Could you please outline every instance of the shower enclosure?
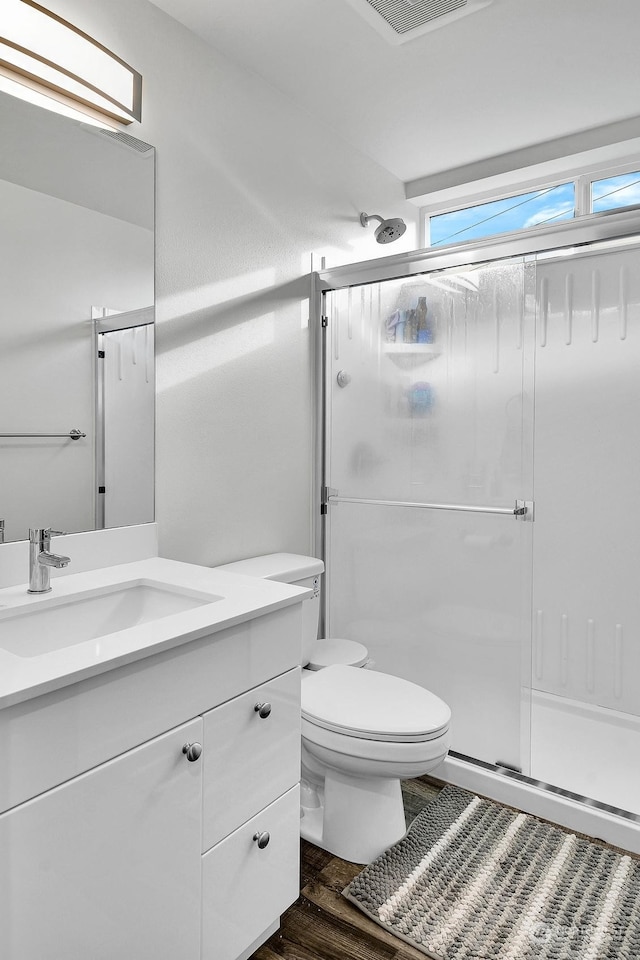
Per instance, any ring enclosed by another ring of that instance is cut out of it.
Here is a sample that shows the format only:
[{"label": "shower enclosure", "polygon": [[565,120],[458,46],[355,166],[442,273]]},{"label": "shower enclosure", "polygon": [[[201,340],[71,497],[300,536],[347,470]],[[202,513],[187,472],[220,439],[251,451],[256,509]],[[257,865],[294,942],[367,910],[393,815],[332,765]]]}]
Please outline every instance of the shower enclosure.
[{"label": "shower enclosure", "polygon": [[154,443],[155,439],[154,308],[148,307],[122,313],[104,308],[94,308],[96,350],[95,371],[96,471],[97,489],[95,526],[100,529],[154,521]]},{"label": "shower enclosure", "polygon": [[516,242],[497,242],[340,268],[322,274],[324,398],[323,486],[326,636],[347,636],[365,643],[378,668],[425,685],[451,705],[453,762],[489,771],[513,785],[539,782],[572,796],[635,829],[634,815],[640,815],[640,776],[633,758],[640,748],[640,611],[637,580],[640,570],[640,544],[635,521],[635,498],[640,487],[640,240],[640,215],[628,211],[536,233]]}]

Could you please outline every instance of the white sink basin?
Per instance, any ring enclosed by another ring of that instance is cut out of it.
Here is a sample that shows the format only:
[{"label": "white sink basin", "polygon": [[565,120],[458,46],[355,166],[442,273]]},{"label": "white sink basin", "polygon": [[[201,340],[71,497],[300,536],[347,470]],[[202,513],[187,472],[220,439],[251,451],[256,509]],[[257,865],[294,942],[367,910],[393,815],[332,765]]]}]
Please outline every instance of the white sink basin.
[{"label": "white sink basin", "polygon": [[221,600],[220,596],[187,590],[151,580],[144,579],[120,583],[64,597],[52,597],[24,606],[13,612],[0,615],[0,648],[14,655],[25,658],[35,657],[122,631],[135,626],[177,614]]}]

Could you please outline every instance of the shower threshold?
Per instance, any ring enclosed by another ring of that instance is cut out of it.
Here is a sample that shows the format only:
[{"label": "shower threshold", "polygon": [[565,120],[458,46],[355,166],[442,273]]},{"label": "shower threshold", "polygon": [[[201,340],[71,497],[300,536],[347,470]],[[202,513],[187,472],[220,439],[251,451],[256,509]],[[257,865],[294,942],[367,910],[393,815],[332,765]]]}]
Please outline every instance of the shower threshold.
[{"label": "shower threshold", "polygon": [[524,812],[558,824],[571,830],[602,841],[640,856],[640,816],[613,807],[507,770],[450,752],[444,762],[431,773],[433,777],[464,788],[496,801],[516,808]]}]

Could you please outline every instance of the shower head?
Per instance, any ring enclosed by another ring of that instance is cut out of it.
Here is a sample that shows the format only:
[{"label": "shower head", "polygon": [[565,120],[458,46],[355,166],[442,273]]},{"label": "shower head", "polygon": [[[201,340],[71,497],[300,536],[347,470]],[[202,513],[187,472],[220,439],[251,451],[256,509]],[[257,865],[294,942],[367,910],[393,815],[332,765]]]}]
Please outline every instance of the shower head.
[{"label": "shower head", "polygon": [[360,221],[362,226],[367,227],[370,220],[378,220],[380,224],[375,231],[375,238],[378,243],[390,243],[402,236],[406,230],[406,225],[401,218],[396,218],[385,220],[377,215],[368,215],[365,213],[360,213]]}]

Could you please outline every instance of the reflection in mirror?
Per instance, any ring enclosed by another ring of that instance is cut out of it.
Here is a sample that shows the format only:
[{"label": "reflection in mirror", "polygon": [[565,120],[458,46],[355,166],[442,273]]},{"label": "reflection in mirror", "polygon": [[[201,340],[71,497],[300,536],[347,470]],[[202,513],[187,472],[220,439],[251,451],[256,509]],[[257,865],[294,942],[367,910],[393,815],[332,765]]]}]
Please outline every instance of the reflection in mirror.
[{"label": "reflection in mirror", "polygon": [[154,374],[154,149],[130,136],[85,125],[0,93],[0,394],[0,513],[7,541],[26,539],[29,527],[48,526],[72,532],[153,521]]}]

